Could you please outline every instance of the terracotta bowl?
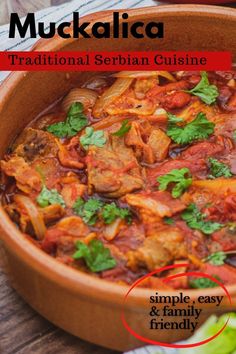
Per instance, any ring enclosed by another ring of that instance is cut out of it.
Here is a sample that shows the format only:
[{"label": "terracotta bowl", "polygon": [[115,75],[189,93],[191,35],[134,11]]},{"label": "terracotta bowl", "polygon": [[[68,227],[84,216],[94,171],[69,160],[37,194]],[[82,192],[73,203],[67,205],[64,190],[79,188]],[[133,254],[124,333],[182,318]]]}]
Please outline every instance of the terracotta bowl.
[{"label": "terracotta bowl", "polygon": [[[119,350],[126,350],[143,345],[124,329],[121,320],[121,310],[124,296],[127,291],[127,287],[101,280],[72,269],[58,262],[38,249],[25,238],[14,225],[4,211],[0,209],[0,235],[5,253],[5,265],[14,287],[25,300],[38,312],[52,322],[70,333],[102,346]],[[59,38],[39,42],[37,49],[54,51],[59,50],[123,50],[232,50],[234,59],[236,59],[236,10],[226,8],[191,5],[174,5],[132,10],[128,10],[130,22],[156,20],[165,22],[165,38],[161,40],[151,40],[147,38],[142,40],[129,39],[121,40],[113,39],[99,40],[95,39],[63,40]],[[11,75],[4,83],[0,89],[0,157],[2,157],[8,146],[17,134],[36,116],[76,84],[92,74],[89,73],[32,72],[19,72]],[[145,325],[148,315],[150,290],[138,288],[130,297],[129,303],[125,307],[125,316],[134,329],[141,330],[143,335],[151,336]],[[188,335],[183,331],[166,331],[154,331],[152,338],[160,341],[173,342],[184,338]],[[86,16],[86,21],[94,21],[98,18],[102,21],[110,21],[112,17],[110,11]],[[193,300],[200,294],[222,294],[221,290],[215,288],[202,291],[190,290]],[[236,303],[236,284],[228,287],[235,305]],[[206,307],[205,317],[214,312],[216,308]],[[223,310],[228,311],[230,307],[225,300]]]}]

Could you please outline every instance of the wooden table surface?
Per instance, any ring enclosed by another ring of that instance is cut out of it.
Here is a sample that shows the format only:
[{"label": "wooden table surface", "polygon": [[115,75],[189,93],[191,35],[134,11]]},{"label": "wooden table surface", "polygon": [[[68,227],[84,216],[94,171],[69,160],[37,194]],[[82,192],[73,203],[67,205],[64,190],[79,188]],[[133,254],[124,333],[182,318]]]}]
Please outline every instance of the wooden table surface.
[{"label": "wooden table surface", "polygon": [[117,354],[117,352],[110,350],[91,344],[73,336],[56,327],[40,316],[23,301],[20,297],[11,287],[2,267],[1,244],[0,247],[0,354],[58,354]]}]

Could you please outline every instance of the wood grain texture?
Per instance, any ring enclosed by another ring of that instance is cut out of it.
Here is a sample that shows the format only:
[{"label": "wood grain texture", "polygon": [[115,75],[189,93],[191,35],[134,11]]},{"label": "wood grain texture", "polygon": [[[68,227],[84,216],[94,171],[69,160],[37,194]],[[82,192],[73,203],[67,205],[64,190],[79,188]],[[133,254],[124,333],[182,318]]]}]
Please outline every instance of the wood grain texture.
[{"label": "wood grain texture", "polygon": [[56,327],[40,316],[23,301],[20,297],[11,287],[8,279],[3,270],[2,262],[1,247],[0,245],[0,354],[56,354],[111,354],[117,354],[118,352],[110,350],[91,344],[73,336]]}]

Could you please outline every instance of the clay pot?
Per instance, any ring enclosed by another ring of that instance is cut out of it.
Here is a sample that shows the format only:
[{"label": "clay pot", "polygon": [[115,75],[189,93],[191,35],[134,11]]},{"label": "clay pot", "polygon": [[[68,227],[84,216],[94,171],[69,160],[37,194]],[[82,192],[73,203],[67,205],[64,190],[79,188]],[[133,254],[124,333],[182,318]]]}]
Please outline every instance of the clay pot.
[{"label": "clay pot", "polygon": [[[23,236],[3,210],[0,208],[0,237],[3,242],[6,258],[5,264],[14,287],[31,306],[42,315],[55,324],[74,335],[102,346],[119,350],[127,350],[144,344],[132,336],[123,326],[121,320],[121,312],[124,296],[127,291],[127,287],[105,281],[72,269],[60,263],[37,248]],[[54,51],[55,50],[79,51],[92,50],[137,50],[148,51],[155,50],[231,50],[236,60],[236,10],[221,7],[188,5],[173,5],[131,10],[126,10],[129,14],[129,21],[165,21],[165,36],[163,40],[141,39],[94,39],[64,40],[58,37],[51,40],[41,41],[37,44],[37,49]],[[2,157],[8,146],[29,122],[47,107],[73,87],[75,83],[81,82],[92,75],[91,73],[39,72],[16,72],[5,81],[0,89],[0,157]],[[183,331],[154,331],[152,335],[145,325],[148,315],[150,290],[138,288],[130,297],[129,303],[125,307],[125,315],[128,322],[144,335],[150,338],[164,342],[172,342],[184,339],[187,334]],[[84,20],[89,21],[111,21],[112,15],[110,11],[97,14],[88,15]],[[222,290],[216,288],[204,290],[188,290],[194,300],[198,295],[211,294],[217,295],[222,294]],[[227,287],[234,301],[234,307],[236,302],[236,284]],[[205,318],[217,310],[209,305],[205,313]],[[225,300],[224,311],[232,309]]]}]

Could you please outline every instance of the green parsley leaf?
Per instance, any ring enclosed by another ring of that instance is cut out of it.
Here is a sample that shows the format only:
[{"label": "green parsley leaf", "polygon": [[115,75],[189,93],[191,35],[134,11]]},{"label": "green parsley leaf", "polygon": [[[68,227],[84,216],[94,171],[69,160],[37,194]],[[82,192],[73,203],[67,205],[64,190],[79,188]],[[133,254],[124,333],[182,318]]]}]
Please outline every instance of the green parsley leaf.
[{"label": "green parsley leaf", "polygon": [[208,256],[204,261],[208,262],[213,265],[219,266],[224,264],[225,259],[227,258],[226,254],[222,251],[221,251],[214,253]]},{"label": "green parsley leaf", "polygon": [[129,122],[129,119],[128,121],[127,119],[123,121],[121,126],[119,130],[111,134],[115,136],[122,137],[127,133],[128,133],[131,128],[131,126]]},{"label": "green parsley leaf", "polygon": [[168,117],[168,123],[171,124],[181,123],[185,121],[181,118],[176,116],[176,115],[169,113],[167,113]]},{"label": "green parsley leaf", "polygon": [[61,206],[65,207],[65,203],[63,198],[62,197],[55,188],[50,190],[44,185],[41,191],[36,200],[40,207],[46,207],[50,205],[56,204],[60,204]]},{"label": "green parsley leaf", "polygon": [[69,125],[65,122],[57,122],[59,123],[55,123],[47,127],[47,131],[60,138],[64,138],[64,137],[68,136]]},{"label": "green parsley leaf", "polygon": [[71,105],[67,115],[66,121],[62,122],[55,123],[47,127],[47,131],[51,133],[60,138],[69,137],[71,137],[75,135],[80,131],[86,126],[88,125],[88,121],[86,116],[83,113],[83,107],[82,103],[78,102],[76,102]]},{"label": "green parsley leaf", "polygon": [[[216,287],[219,285],[210,279],[203,277],[198,277],[200,278],[192,279],[189,284],[191,288],[200,289],[211,288]],[[212,277],[213,277],[219,281],[221,281],[220,277],[219,277],[216,275],[212,275]]]},{"label": "green parsley leaf", "polygon": [[174,117],[179,120],[174,121],[173,115],[168,114],[168,119],[169,123],[168,124],[166,133],[175,143],[180,144],[187,144],[197,140],[205,139],[214,132],[214,128],[215,124],[207,120],[205,113],[200,112],[194,120],[187,124],[183,126],[176,125],[176,122],[180,122],[180,118]]},{"label": "green parsley leaf", "polygon": [[106,142],[106,137],[104,136],[104,132],[103,130],[93,131],[95,130],[91,127],[87,127],[85,130],[85,134],[84,135],[80,137],[80,142],[83,147],[87,150],[89,146],[90,145],[94,145],[98,147],[102,147],[104,146]]},{"label": "green parsley leaf", "polygon": [[126,219],[129,224],[131,221],[131,214],[129,209],[125,208],[120,208],[113,202],[109,204],[107,204],[105,205],[102,211],[102,216],[104,220],[105,224],[110,224],[115,221],[115,219],[119,218]]},{"label": "green parsley leaf", "polygon": [[173,225],[174,223],[174,219],[170,217],[164,217],[163,220],[165,224],[169,225]]},{"label": "green parsley leaf", "polygon": [[185,92],[187,92],[198,97],[205,103],[209,105],[215,102],[217,97],[219,96],[219,92],[217,87],[215,85],[211,85],[209,82],[207,73],[206,72],[202,72],[201,74],[201,78],[200,82],[192,89]]},{"label": "green parsley leaf", "polygon": [[159,190],[163,191],[167,189],[169,184],[173,184],[174,182],[175,186],[172,189],[172,193],[173,198],[177,198],[182,195],[183,192],[192,184],[192,180],[190,172],[188,168],[183,168],[181,169],[174,169],[165,175],[158,177],[157,180],[159,183]]},{"label": "green parsley leaf", "polygon": [[195,204],[192,203],[185,209],[181,215],[182,218],[187,224],[190,228],[199,230],[203,232],[205,234],[209,235],[218,230],[222,228],[224,225],[222,224],[210,221],[204,221],[205,215],[200,212]]},{"label": "green parsley leaf", "polygon": [[116,265],[116,260],[112,257],[109,249],[104,247],[103,243],[101,241],[97,240],[91,240],[88,246],[80,241],[76,241],[76,247],[78,250],[74,253],[73,258],[77,260],[83,258],[88,268],[93,272],[100,272],[109,269],[114,268]]},{"label": "green parsley leaf", "polygon": [[81,217],[86,224],[90,225],[94,225],[98,218],[98,214],[97,216],[98,211],[102,208],[103,204],[100,200],[94,198],[90,198],[89,200],[85,202],[82,198],[78,197],[73,206],[73,209],[75,213]]},{"label": "green parsley leaf", "polygon": [[223,177],[229,178],[233,176],[229,167],[225,164],[221,162],[216,159],[212,158],[209,158],[208,160],[210,165],[211,175],[210,173],[209,178],[214,179],[214,178]]}]

